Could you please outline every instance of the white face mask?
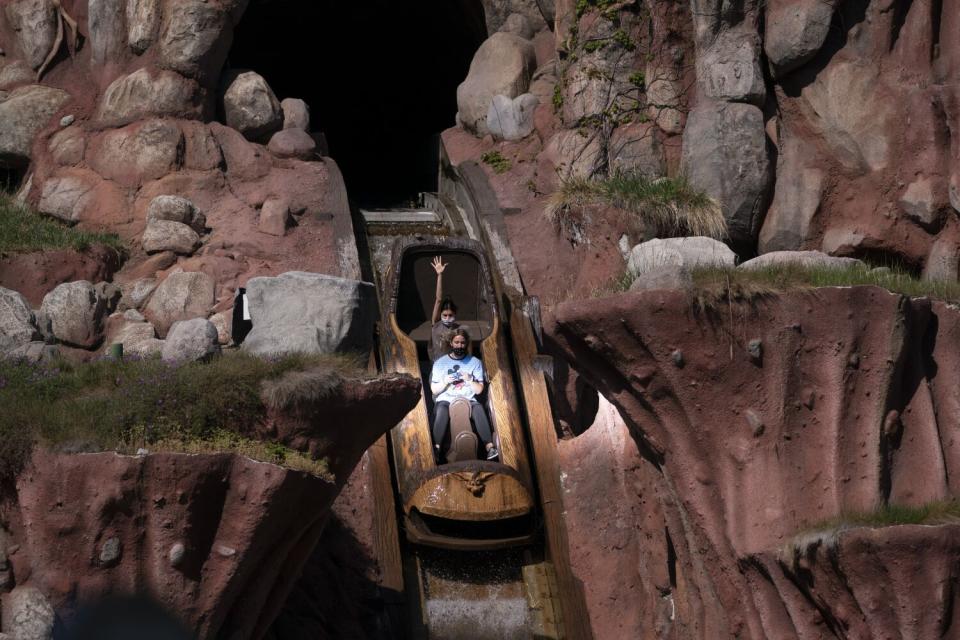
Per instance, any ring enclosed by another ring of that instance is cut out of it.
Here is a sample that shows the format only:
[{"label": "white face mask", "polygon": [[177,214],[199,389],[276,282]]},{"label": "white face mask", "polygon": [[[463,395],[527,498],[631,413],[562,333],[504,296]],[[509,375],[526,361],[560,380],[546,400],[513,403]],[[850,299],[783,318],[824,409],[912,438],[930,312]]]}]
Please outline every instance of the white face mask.
[{"label": "white face mask", "polygon": [[441,322],[446,326],[450,326],[455,323],[456,319],[454,316],[452,316],[448,318],[441,318]]}]

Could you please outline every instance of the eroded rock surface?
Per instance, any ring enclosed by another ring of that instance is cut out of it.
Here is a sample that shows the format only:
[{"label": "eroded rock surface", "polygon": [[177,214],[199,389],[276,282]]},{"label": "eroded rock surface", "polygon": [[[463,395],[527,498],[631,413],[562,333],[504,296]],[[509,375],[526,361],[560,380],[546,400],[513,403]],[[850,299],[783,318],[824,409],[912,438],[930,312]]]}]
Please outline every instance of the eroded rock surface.
[{"label": "eroded rock surface", "polygon": [[[958,622],[943,589],[956,589],[957,575],[945,576],[935,558],[951,553],[957,539],[954,526],[857,528],[806,535],[800,533],[843,513],[872,511],[880,504],[920,505],[957,495],[958,450],[950,433],[957,406],[951,398],[957,354],[952,342],[960,329],[960,313],[944,304],[908,298],[869,286],[790,293],[757,299],[728,311],[723,301],[697,306],[687,292],[650,291],[561,305],[546,329],[578,369],[617,409],[597,433],[565,443],[567,472],[565,503],[575,538],[579,521],[590,533],[595,552],[574,554],[574,567],[591,594],[593,629],[629,633],[644,626],[658,628],[658,637],[833,638],[840,627],[862,636],[923,637],[930,627],[947,628]],[[610,616],[603,593],[632,593],[624,616]],[[589,472],[579,456],[602,457],[603,476]],[[616,516],[598,514],[597,495],[619,506]],[[901,615],[924,608],[930,602],[930,616]],[[628,571],[610,571],[624,557]]]}]

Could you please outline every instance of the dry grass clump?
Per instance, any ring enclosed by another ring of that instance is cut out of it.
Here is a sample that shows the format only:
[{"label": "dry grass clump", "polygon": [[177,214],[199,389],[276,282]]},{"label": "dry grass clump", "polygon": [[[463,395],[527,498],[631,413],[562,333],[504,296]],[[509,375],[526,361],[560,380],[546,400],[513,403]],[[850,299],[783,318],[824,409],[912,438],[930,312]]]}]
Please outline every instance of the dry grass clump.
[{"label": "dry grass clump", "polygon": [[595,204],[611,206],[632,213],[655,237],[702,236],[723,240],[728,234],[727,226],[719,203],[702,192],[696,190],[683,178],[663,178],[653,179],[641,174],[619,174],[597,179],[571,178],[565,181],[551,197],[545,209],[545,215],[556,224],[561,222],[576,208]]},{"label": "dry grass clump", "polygon": [[930,502],[919,506],[885,505],[873,511],[867,512],[848,512],[813,525],[798,535],[808,535],[819,532],[834,531],[857,527],[875,528],[902,525],[931,525],[955,523],[960,522],[960,500],[954,499]]},{"label": "dry grass clump", "polygon": [[46,250],[71,249],[82,251],[94,245],[104,245],[122,253],[126,250],[120,238],[114,234],[95,233],[78,230],[51,218],[40,215],[19,204],[9,195],[0,192],[0,253],[16,253]]},{"label": "dry grass clump", "polygon": [[807,266],[788,263],[753,269],[710,267],[700,267],[692,270],[693,288],[692,293],[700,307],[709,308],[732,302],[747,302],[787,291],[828,287],[868,285],[876,286],[911,297],[927,297],[948,302],[960,302],[960,283],[922,280],[900,268],[873,269],[865,265],[856,265],[844,267],[818,266]]},{"label": "dry grass clump", "polygon": [[[277,443],[270,443],[249,439],[227,430],[217,430],[205,439],[166,439],[153,442],[149,447],[149,452],[164,452],[194,454],[231,453],[255,460],[279,465],[292,470],[305,472],[334,482],[335,478],[329,467],[329,461],[325,458],[314,460],[307,454],[289,448]],[[135,453],[136,449],[131,448],[124,453]]]},{"label": "dry grass clump", "polygon": [[[265,359],[234,350],[207,363],[167,363],[157,359],[102,360],[78,366],[64,361],[36,364],[0,360],[0,480],[16,474],[28,458],[35,443],[65,451],[135,450],[141,446],[151,450],[160,442],[170,449],[176,441],[185,449],[215,450],[233,437],[232,451],[243,444],[243,435],[250,433],[267,412],[260,385],[290,372],[310,370],[315,379],[332,379],[361,373],[350,360],[340,357],[294,355]],[[265,458],[275,462],[282,451],[275,447]]]},{"label": "dry grass clump", "polygon": [[328,397],[342,384],[343,379],[337,371],[330,369],[315,369],[304,371],[291,371],[278,378],[266,380],[261,384],[262,396],[268,407],[283,410],[299,407],[311,401]]}]

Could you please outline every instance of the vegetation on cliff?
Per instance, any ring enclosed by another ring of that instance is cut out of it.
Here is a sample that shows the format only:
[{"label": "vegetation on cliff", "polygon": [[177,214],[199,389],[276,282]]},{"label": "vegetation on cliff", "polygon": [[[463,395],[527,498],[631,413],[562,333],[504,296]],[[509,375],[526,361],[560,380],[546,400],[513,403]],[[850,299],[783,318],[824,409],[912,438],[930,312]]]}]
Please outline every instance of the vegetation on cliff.
[{"label": "vegetation on cliff", "polygon": [[709,306],[730,301],[747,301],[790,290],[826,287],[867,285],[876,286],[911,297],[927,297],[948,302],[960,302],[960,282],[923,280],[898,267],[888,268],[873,268],[857,265],[844,267],[828,266],[805,266],[797,264],[780,264],[753,269],[729,268],[697,268],[692,271],[693,292],[701,306]]},{"label": "vegetation on cliff", "polygon": [[325,464],[278,444],[264,443],[246,437],[267,412],[266,403],[283,396],[278,380],[283,374],[295,371],[323,372],[328,392],[345,375],[356,377],[363,374],[352,361],[344,358],[295,355],[266,360],[240,352],[230,352],[209,362],[171,363],[156,359],[101,360],[83,365],[61,361],[50,363],[0,362],[0,478],[15,475],[26,462],[35,443],[68,452],[115,450],[131,454],[144,447],[151,451],[212,452],[232,452],[320,475],[327,475]]},{"label": "vegetation on cliff", "polygon": [[619,173],[611,176],[597,179],[571,178],[563,182],[545,207],[545,215],[556,224],[572,214],[578,208],[591,205],[608,206],[623,210],[642,224],[649,237],[704,236],[719,239],[727,237],[727,226],[719,204],[704,193],[695,189],[683,178],[663,178],[653,179],[639,173]]},{"label": "vegetation on cliff", "polygon": [[18,203],[9,195],[0,192],[0,253],[14,253],[66,249],[83,251],[94,245],[104,245],[122,253],[125,249],[120,238],[115,234],[87,232],[66,225],[48,217],[43,216]]}]

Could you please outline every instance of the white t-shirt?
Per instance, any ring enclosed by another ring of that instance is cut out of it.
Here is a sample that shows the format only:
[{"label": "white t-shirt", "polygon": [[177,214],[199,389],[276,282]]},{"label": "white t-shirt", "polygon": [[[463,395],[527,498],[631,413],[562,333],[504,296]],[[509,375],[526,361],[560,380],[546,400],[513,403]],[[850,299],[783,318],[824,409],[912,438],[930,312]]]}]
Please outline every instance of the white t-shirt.
[{"label": "white t-shirt", "polygon": [[431,376],[431,384],[436,384],[446,380],[447,376],[451,374],[457,377],[457,382],[449,386],[442,392],[434,398],[435,402],[442,401],[451,402],[457,398],[465,398],[472,401],[476,395],[473,385],[466,382],[462,377],[465,372],[472,373],[474,381],[485,382],[485,373],[481,360],[470,355],[458,360],[447,354],[437,359],[433,366]]}]

